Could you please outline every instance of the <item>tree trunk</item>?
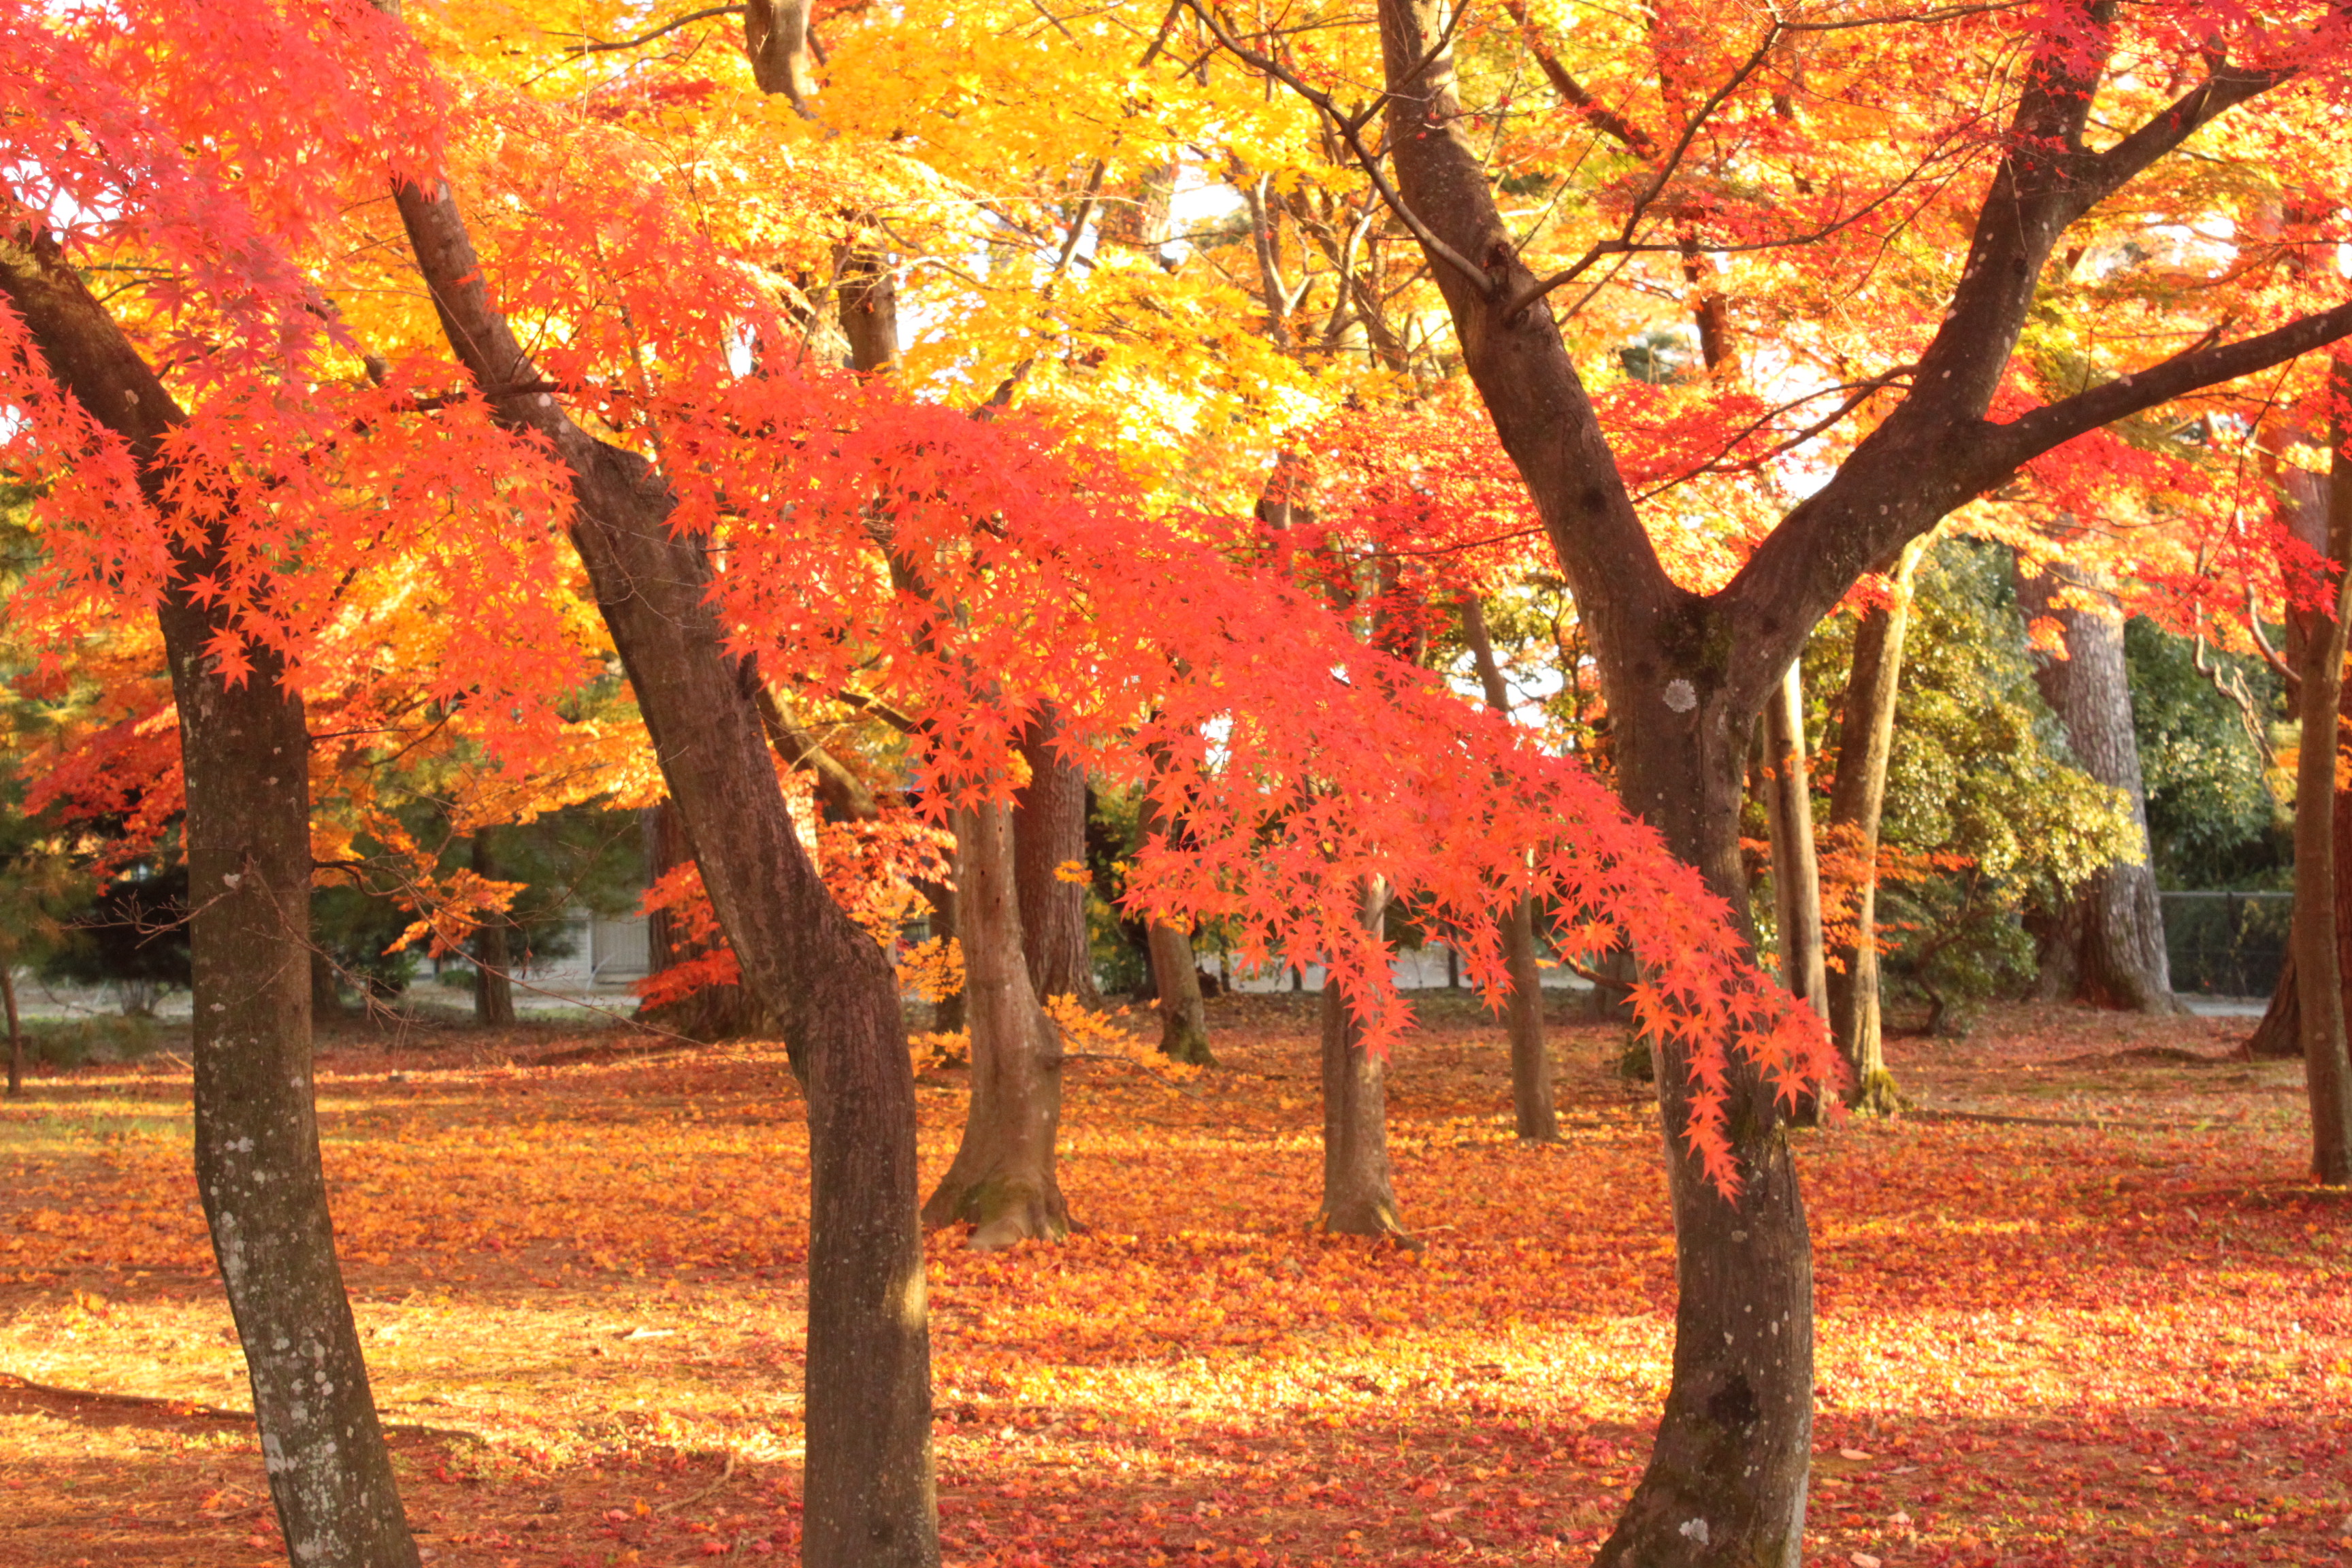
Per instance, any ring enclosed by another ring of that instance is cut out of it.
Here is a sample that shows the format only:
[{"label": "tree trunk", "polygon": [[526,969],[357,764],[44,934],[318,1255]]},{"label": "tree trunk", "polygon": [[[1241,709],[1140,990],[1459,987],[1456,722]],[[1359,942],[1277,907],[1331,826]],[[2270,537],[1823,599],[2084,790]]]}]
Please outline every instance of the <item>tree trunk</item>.
[{"label": "tree trunk", "polygon": [[314,1035],[317,1024],[322,1020],[342,1018],[345,1012],[341,995],[340,978],[335,963],[329,955],[314,947],[310,955],[310,979]]},{"label": "tree trunk", "polygon": [[1826,1017],[1828,1004],[1818,860],[1812,828],[1810,774],[1805,746],[1801,663],[1793,660],[1765,705],[1766,796],[1783,984]]},{"label": "tree trunk", "polygon": [[[2330,482],[2299,475],[2293,505],[2325,508],[2328,559],[2339,570],[2332,616],[2317,619],[2304,640],[2299,697],[2301,723],[2295,815],[2295,897],[2291,942],[2296,977],[2295,999],[2313,1129],[2313,1175],[2323,1185],[2352,1184],[2352,1046],[2348,1046],[2337,912],[2336,814],[2343,662],[2352,625],[2352,574],[2343,570],[2352,560],[2352,466],[2342,447],[2352,433],[2352,421],[2338,416],[2331,432],[2336,452]],[[2330,388],[2338,401],[2352,394],[2352,365],[2338,358]]]},{"label": "tree trunk", "polygon": [[758,669],[727,652],[704,539],[670,531],[675,497],[643,457],[595,440],[562,411],[497,309],[447,184],[429,193],[412,184],[395,187],[400,212],[452,346],[503,424],[542,442],[571,471],[575,506],[571,531],[645,719],[670,793],[696,845],[703,880],[753,995],[778,1018],[809,1100],[811,1184],[803,1562],[810,1568],[936,1568],[940,1561],[933,1476],[926,1275],[918,1218],[915,1091],[895,972],[886,954],[835,902],[799,840],[777,783],[757,706]]},{"label": "tree trunk", "polygon": [[[1694,1093],[1682,1047],[1652,1043],[1675,1227],[1678,1289],[1673,1378],[1648,1470],[1597,1561],[1601,1565],[1752,1563],[1794,1568],[1801,1543],[1812,1406],[1812,1280],[1809,1237],[1780,1108],[1750,1063],[1733,1058],[1729,1124],[1741,1188],[1728,1200],[1708,1182],[1686,1139]],[[1613,684],[1612,709],[1621,710],[1619,773],[1624,799],[1736,910],[1743,879],[1737,837],[1749,720],[1720,698],[1675,713],[1670,689],[1640,708],[1615,694],[1660,694],[1658,682]]]},{"label": "tree trunk", "polygon": [[[2029,618],[2053,616],[2064,631],[2068,658],[2042,661],[2035,672],[2037,685],[2060,720],[2078,764],[2094,778],[2126,793],[2137,831],[2141,859],[2136,864],[2108,866],[2094,874],[2061,915],[2050,941],[2063,971],[2071,959],[2073,995],[2095,1006],[2154,1013],[2174,1012],[2158,889],[2148,849],[2142,775],[2133,731],[2131,696],[2125,669],[2122,614],[2105,586],[2060,561],[2042,578],[2019,581],[2020,605]],[[2062,590],[2097,596],[2098,607],[2089,610],[2056,602]]]},{"label": "tree trunk", "polygon": [[11,1099],[22,1096],[25,1046],[11,969],[5,961],[0,961],[0,1002],[5,1002],[9,1047],[7,1093]]},{"label": "tree trunk", "polygon": [[[1161,1020],[1160,1051],[1173,1059],[1202,1066],[1215,1066],[1207,1030],[1205,1006],[1190,932],[1154,911],[1146,915],[1147,954],[1155,1007]],[[1171,834],[1175,830],[1148,787],[1139,801],[1138,832],[1142,840]]]},{"label": "tree trunk", "polygon": [[[1515,1129],[1522,1141],[1556,1142],[1559,1136],[1550,1060],[1544,1037],[1540,971],[1534,931],[1535,913],[1532,900],[1523,898],[1504,918],[1502,933],[1511,989],[1505,1016],[1510,1053]],[[1507,718],[1511,712],[1510,696],[1496,658],[1480,601],[1475,595],[1463,598],[1459,618],[1490,710]]]},{"label": "tree trunk", "polygon": [[1050,707],[1034,719],[1022,736],[1022,754],[1031,769],[1031,780],[1014,797],[1014,844],[1018,900],[1024,951],[1033,988],[1039,998],[1068,994],[1091,1010],[1101,1007],[1101,997],[1095,980],[1087,917],[1087,882],[1065,879],[1059,873],[1065,866],[1086,867],[1086,771],[1062,757],[1053,743],[1060,725]]},{"label": "tree trunk", "polygon": [[[253,648],[254,669],[232,685],[205,653],[214,637],[232,631],[225,608],[202,602],[185,584],[225,569],[224,531],[214,525],[197,552],[183,555],[158,612],[178,713],[185,789],[184,839],[191,887],[194,1158],[196,1184],[247,1367],[271,1494],[292,1563],[344,1568],[414,1568],[419,1559],[400,1504],[335,1250],[319,1146],[310,1063],[309,743],[302,701],[280,689],[281,664],[268,649]],[[47,237],[20,230],[0,238],[0,283],[56,376],[92,418],[127,443],[149,503],[168,516],[172,485],[164,441],[185,415]]]},{"label": "tree trunk", "polygon": [[[486,918],[474,937],[475,978],[474,992],[475,1016],[478,1025],[494,1027],[510,1026],[516,1022],[510,973],[511,963],[510,921],[503,912]],[[496,880],[500,875],[490,840],[492,829],[485,826],[474,834],[470,847],[470,864],[474,873]]]},{"label": "tree trunk", "polygon": [[[1324,1118],[1323,1194],[1316,1223],[1322,1231],[1361,1236],[1404,1236],[1385,1138],[1385,1058],[1367,1049],[1352,996],[1328,968],[1321,1000],[1321,1079]],[[1369,878],[1360,888],[1360,913],[1367,929],[1379,932],[1384,926],[1390,890],[1384,879]]]},{"label": "tree trunk", "polygon": [[1900,1107],[1900,1098],[1885,1060],[1875,906],[1880,826],[1900,688],[1903,648],[1924,542],[1916,541],[1906,548],[1891,577],[1887,602],[1867,610],[1856,629],[1839,735],[1838,760],[1831,793],[1829,826],[1839,853],[1852,857],[1855,886],[1853,942],[1837,950],[1839,964],[1827,974],[1830,1024],[1849,1076],[1844,1097],[1850,1109],[1870,1114],[1890,1114]]},{"label": "tree trunk", "polygon": [[1029,980],[1016,891],[1013,808],[992,801],[956,812],[961,925],[971,1047],[971,1095],[962,1138],[953,1162],[923,1207],[924,1223],[934,1226],[966,1220],[975,1226],[971,1245],[987,1250],[1026,1239],[1060,1240],[1068,1235],[1068,1216],[1055,1172],[1063,1056],[1059,1031],[1044,1013]]},{"label": "tree trunk", "polygon": [[[650,1008],[639,1008],[640,1021],[693,1040],[707,1042],[756,1037],[773,1033],[772,1017],[748,984],[708,985]],[[683,815],[674,799],[665,798],[650,809],[647,831],[650,867],[656,880],[679,866],[699,863]],[[654,975],[698,955],[700,944],[686,940],[669,910],[656,910],[648,918],[648,972]]]}]

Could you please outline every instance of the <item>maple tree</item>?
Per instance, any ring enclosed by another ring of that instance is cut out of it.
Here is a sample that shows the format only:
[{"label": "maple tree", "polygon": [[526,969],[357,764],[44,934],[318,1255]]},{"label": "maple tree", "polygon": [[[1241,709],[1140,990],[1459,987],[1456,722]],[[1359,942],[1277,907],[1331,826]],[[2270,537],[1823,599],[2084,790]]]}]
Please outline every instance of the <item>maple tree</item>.
[{"label": "maple tree", "polygon": [[[1293,52],[1257,17],[1192,6],[1234,56],[1290,89],[1380,172],[1362,140],[1376,116],[1386,124],[1384,194],[1429,256],[1470,374],[1543,519],[1598,659],[1615,728],[1623,797],[1729,900],[1740,889],[1736,821],[1749,724],[1814,624],[1858,581],[1951,511],[2082,436],[2172,398],[2293,359],[2352,331],[2352,305],[2280,288],[2273,263],[2252,331],[2175,322],[2164,355],[2106,359],[2095,385],[2049,375],[2017,353],[2049,264],[2072,230],[2214,121],[2274,95],[2281,130],[2313,125],[2344,92],[2345,18],[2323,8],[2287,18],[2065,4],[2026,17],[1851,15],[1832,9],[1715,26],[1700,6],[1577,30],[1578,49],[1609,75],[1560,93],[1563,127],[1617,118],[1626,74],[1655,71],[1668,88],[1660,131],[1618,138],[1636,162],[1591,223],[1552,233],[1507,221],[1476,129],[1497,107],[1491,78],[1457,66],[1459,13],[1420,0],[1385,0],[1379,9],[1380,70],[1352,109],[1343,71]],[[1818,486],[1762,529],[1744,564],[1714,592],[1693,591],[1667,570],[1571,355],[1550,301],[1600,269],[1647,254],[1695,255],[1694,291],[1732,294],[1706,276],[1705,255],[1801,254],[1824,280],[1912,225],[1913,209],[1887,210],[1932,166],[1967,255],[1922,268],[1906,329],[1841,381],[1874,407],[1869,426]],[[1676,1370],[1655,1457],[1603,1562],[1796,1561],[1811,1410],[1811,1267],[1794,1179],[1771,1094],[1735,1082],[1742,1188],[1730,1202],[1678,1170],[1674,1184],[1682,1278]],[[1854,164],[1888,122],[1851,142],[1862,101],[1901,106],[1919,163]],[[1657,1077],[1673,1159],[1691,1100],[1673,1051]],[[1953,58],[2003,59],[2011,47],[2028,62],[2021,78],[1949,72]],[[1799,140],[1784,128],[1818,114],[1829,134]],[[1979,106],[2003,103],[1999,130]]]}]

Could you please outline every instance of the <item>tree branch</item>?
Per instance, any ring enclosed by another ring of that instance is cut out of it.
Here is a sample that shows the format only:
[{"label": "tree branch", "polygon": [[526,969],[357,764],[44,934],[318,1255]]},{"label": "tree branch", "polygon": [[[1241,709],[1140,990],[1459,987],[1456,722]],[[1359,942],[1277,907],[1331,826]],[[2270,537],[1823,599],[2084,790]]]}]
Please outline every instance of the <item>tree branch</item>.
[{"label": "tree branch", "polygon": [[567,52],[581,55],[622,50],[636,47],[698,21],[715,17],[742,15],[746,8],[742,4],[730,4],[697,10],[633,38],[610,41],[585,38]]}]

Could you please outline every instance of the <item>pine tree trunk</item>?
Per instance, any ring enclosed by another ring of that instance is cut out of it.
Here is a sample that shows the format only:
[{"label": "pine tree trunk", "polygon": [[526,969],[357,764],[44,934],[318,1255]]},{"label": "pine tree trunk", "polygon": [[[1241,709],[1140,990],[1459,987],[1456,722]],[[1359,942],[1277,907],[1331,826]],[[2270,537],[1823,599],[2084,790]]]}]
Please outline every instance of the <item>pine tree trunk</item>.
[{"label": "pine tree trunk", "polygon": [[[1321,999],[1321,1080],[1324,1118],[1323,1194],[1316,1223],[1318,1229],[1341,1235],[1404,1236],[1385,1136],[1385,1058],[1367,1049],[1353,999],[1328,969]],[[1384,879],[1369,878],[1360,889],[1360,914],[1368,931],[1382,930],[1390,894]]]},{"label": "pine tree trunk", "polygon": [[1818,860],[1812,828],[1810,778],[1804,737],[1801,663],[1792,661],[1765,708],[1766,799],[1783,984],[1825,1017],[1828,1005]]},{"label": "pine tree trunk", "polygon": [[[179,718],[185,793],[184,843],[190,875],[195,1178],[234,1320],[244,1347],[272,1498],[292,1562],[347,1568],[414,1568],[419,1559],[401,1508],[334,1247],[315,1116],[310,1029],[309,740],[301,700],[281,690],[279,661],[260,648],[247,678],[232,686],[205,654],[210,640],[229,628],[225,609],[200,603],[184,584],[224,570],[225,542],[215,527],[196,553],[184,555],[158,612]],[[57,378],[91,417],[128,444],[148,502],[168,516],[172,491],[164,440],[185,415],[45,235],[0,236],[0,285]]]},{"label": "pine tree trunk", "polygon": [[[2037,685],[2060,720],[2079,766],[2098,781],[2122,790],[2129,798],[2141,853],[2137,863],[2110,866],[2094,874],[2057,921],[2049,942],[2075,997],[2096,1006],[2154,1013],[2175,1012],[2155,875],[2149,856],[2142,775],[2135,742],[2120,612],[2106,587],[2060,561],[2045,577],[2019,581],[2020,605],[2029,618],[2053,617],[2064,631],[2068,658],[2042,661],[2036,671]],[[2100,605],[2092,610],[2057,602],[2062,592],[2096,596]]]},{"label": "pine tree trunk", "polygon": [[675,499],[643,458],[594,439],[537,387],[540,374],[495,307],[447,184],[429,193],[412,184],[395,188],[402,216],[452,346],[503,424],[541,441],[570,470],[576,506],[571,530],[689,837],[710,852],[698,858],[704,883],[754,997],[777,1017],[809,1102],[811,1183],[803,1560],[807,1568],[937,1568],[940,1559],[934,1489],[926,1276],[918,1215],[915,1094],[896,973],[886,953],[835,903],[800,842],[781,794],[757,706],[758,670],[727,651],[704,541],[670,531]]},{"label": "pine tree trunk", "polygon": [[[477,1024],[492,1027],[512,1026],[515,1020],[510,969],[511,963],[510,923],[503,912],[487,918],[474,937],[475,976],[474,1003]],[[470,868],[486,879],[499,879],[500,875],[490,839],[492,830],[486,826],[476,831],[470,847]]]},{"label": "pine tree trunk", "polygon": [[1066,865],[1086,866],[1087,790],[1085,770],[1063,758],[1052,743],[1059,729],[1057,717],[1049,707],[1024,732],[1021,750],[1031,770],[1031,781],[1014,796],[1014,840],[1018,896],[1024,951],[1033,988],[1039,998],[1068,994],[1088,1008],[1100,1008],[1102,999],[1095,979],[1087,916],[1087,883],[1065,879],[1059,873]]},{"label": "pine tree trunk", "polygon": [[[2352,559],[2352,465],[2342,453],[2352,422],[2339,417],[2331,435],[2337,452],[2330,482],[2300,476],[2292,503],[2325,509],[2328,558],[2340,572],[2331,616],[2318,619],[2304,640],[2299,698],[2301,725],[2295,815],[2295,898],[2291,942],[2296,978],[2295,999],[2312,1123],[2314,1179],[2326,1185],[2352,1184],[2352,1044],[2347,1036],[2338,912],[2337,815],[2342,668],[2352,623],[2352,574],[2342,570]],[[2337,399],[2352,395],[2352,365],[2338,358],[2330,387]]]},{"label": "pine tree trunk", "polygon": [[[1521,1141],[1555,1142],[1559,1136],[1550,1060],[1544,1037],[1540,970],[1534,931],[1535,912],[1532,901],[1523,899],[1505,916],[1502,933],[1511,992],[1505,1013],[1511,1066],[1515,1131]],[[1507,717],[1512,710],[1509,693],[1494,653],[1481,603],[1475,595],[1464,597],[1458,616],[1490,710]]]},{"label": "pine tree trunk", "polygon": [[1055,1172],[1063,1058],[1059,1031],[1044,1013],[1029,981],[1015,885],[1014,814],[1009,805],[991,802],[955,812],[968,1020],[971,1032],[971,1095],[962,1138],[953,1161],[922,1209],[926,1225],[968,1221],[975,1226],[971,1245],[987,1250],[1026,1239],[1060,1240],[1068,1235],[1068,1216]]},{"label": "pine tree trunk", "polygon": [[1833,954],[1841,962],[1827,974],[1831,1030],[1850,1074],[1844,1099],[1851,1109],[1869,1114],[1888,1114],[1900,1108],[1900,1098],[1885,1060],[1875,907],[1880,827],[1899,695],[1904,644],[1924,542],[1914,542],[1904,552],[1890,582],[1888,601],[1865,611],[1856,629],[1839,737],[1837,769],[1832,784],[1829,824],[1838,852],[1852,857],[1855,883],[1854,941]]}]

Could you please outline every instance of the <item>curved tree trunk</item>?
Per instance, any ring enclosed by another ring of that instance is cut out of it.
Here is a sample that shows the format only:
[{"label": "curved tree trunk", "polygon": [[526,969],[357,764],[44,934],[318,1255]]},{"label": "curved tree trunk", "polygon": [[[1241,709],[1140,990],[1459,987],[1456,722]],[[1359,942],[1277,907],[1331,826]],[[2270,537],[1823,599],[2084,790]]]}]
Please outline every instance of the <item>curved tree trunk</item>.
[{"label": "curved tree trunk", "polygon": [[[2352,467],[2341,451],[2352,422],[2338,417],[2332,433],[2337,452],[2331,481],[2323,487],[2314,477],[2301,477],[2296,505],[2325,508],[2328,557],[2339,570],[2332,616],[2318,617],[2304,640],[2299,698],[2301,721],[2295,822],[2295,895],[2291,949],[2296,974],[2295,998],[2313,1130],[2313,1176],[2325,1185],[2352,1184],[2352,1046],[2348,1046],[2337,909],[2336,812],[2344,657],[2352,623],[2352,574],[2341,570],[2352,558]],[[2352,393],[2352,368],[2338,358],[2330,387],[2339,398]]]},{"label": "curved tree trunk", "polygon": [[[2071,970],[2074,996],[2097,1006],[2162,1014],[2175,1011],[2155,875],[2149,855],[2142,774],[2134,735],[2120,611],[2107,587],[2060,561],[2043,577],[2019,581],[2019,601],[2028,617],[2053,616],[2064,631],[2068,657],[2039,663],[2036,682],[2061,721],[2078,763],[2093,777],[2128,795],[2141,847],[2138,863],[2111,866],[2095,873],[2055,922],[2049,947],[2063,974]],[[2096,597],[2095,609],[2061,602],[2062,594]]]},{"label": "curved tree trunk", "polygon": [[809,1101],[811,1184],[803,1561],[810,1568],[936,1568],[940,1561],[933,1473],[926,1273],[918,1216],[915,1093],[896,973],[883,950],[840,910],[801,844],[782,798],[756,701],[758,669],[730,654],[711,595],[712,573],[702,539],[671,532],[675,498],[644,458],[594,439],[544,393],[537,370],[494,305],[448,184],[396,186],[396,203],[450,342],[502,424],[541,441],[571,472],[575,507],[571,531],[651,735],[670,793],[696,845],[704,882],[754,996],[777,1016]]},{"label": "curved tree trunk", "polygon": [[1812,826],[1810,776],[1804,738],[1801,663],[1793,659],[1765,707],[1766,798],[1783,984],[1826,1017],[1828,1005],[1818,858]]},{"label": "curved tree trunk", "polygon": [[[177,705],[185,789],[184,840],[191,886],[194,1162],[197,1186],[247,1364],[272,1499],[292,1562],[347,1568],[415,1568],[419,1557],[404,1520],[334,1247],[316,1123],[310,1045],[309,742],[302,700],[280,689],[281,664],[268,649],[253,648],[254,670],[232,685],[205,653],[215,637],[233,633],[226,610],[188,592],[187,582],[223,571],[226,544],[216,526],[180,568],[157,611]],[[0,285],[66,391],[131,448],[142,490],[160,513],[172,510],[164,440],[185,415],[47,236],[19,231],[0,236]]]},{"label": "curved tree trunk", "polygon": [[[1506,962],[1512,987],[1505,1016],[1510,1054],[1515,1131],[1522,1141],[1556,1142],[1559,1137],[1550,1061],[1544,1037],[1540,967],[1538,961],[1533,902],[1523,898],[1501,923]],[[1509,694],[1494,654],[1481,602],[1473,595],[1463,598],[1459,617],[1489,709],[1507,717],[1512,712]]]},{"label": "curved tree trunk", "polygon": [[1063,1057],[1059,1032],[1039,1005],[1025,963],[1016,892],[1013,810],[992,801],[956,812],[966,1005],[971,1036],[971,1096],[957,1154],[921,1211],[929,1226],[967,1221],[975,1226],[971,1246],[991,1249],[1025,1239],[1059,1240],[1068,1234],[1068,1216],[1055,1171]]},{"label": "curved tree trunk", "polygon": [[[477,1023],[488,1026],[509,1026],[516,1023],[510,971],[512,962],[511,922],[502,912],[485,920],[474,940],[475,973],[474,1000]],[[486,879],[499,879],[499,872],[490,840],[493,829],[486,826],[475,832],[470,847],[470,868]]]},{"label": "curved tree trunk", "polygon": [[1837,767],[1832,785],[1829,825],[1840,853],[1852,857],[1855,879],[1853,941],[1832,954],[1839,962],[1827,974],[1830,1024],[1849,1076],[1845,1097],[1849,1108],[1870,1114],[1888,1114],[1900,1108],[1900,1098],[1884,1057],[1879,957],[1875,926],[1876,869],[1885,792],[1898,702],[1904,644],[1924,542],[1916,541],[1905,549],[1889,583],[1888,600],[1866,611],[1856,629],[1840,730]]},{"label": "curved tree trunk", "polygon": [[1057,716],[1048,707],[1024,731],[1020,750],[1031,771],[1030,782],[1014,795],[1014,847],[1019,908],[1028,973],[1038,998],[1069,994],[1087,1008],[1099,1008],[1102,1000],[1095,979],[1087,916],[1087,882],[1064,879],[1063,867],[1086,865],[1087,786],[1085,770],[1064,758],[1053,743],[1059,728]]},{"label": "curved tree trunk", "polygon": [[[1385,1059],[1364,1047],[1360,1022],[1346,988],[1328,971],[1321,999],[1321,1080],[1324,1117],[1323,1194],[1316,1223],[1321,1230],[1349,1235],[1404,1236],[1387,1148],[1385,1117]],[[1360,888],[1360,915],[1368,930],[1382,930],[1390,894],[1384,879],[1369,878]]]}]

